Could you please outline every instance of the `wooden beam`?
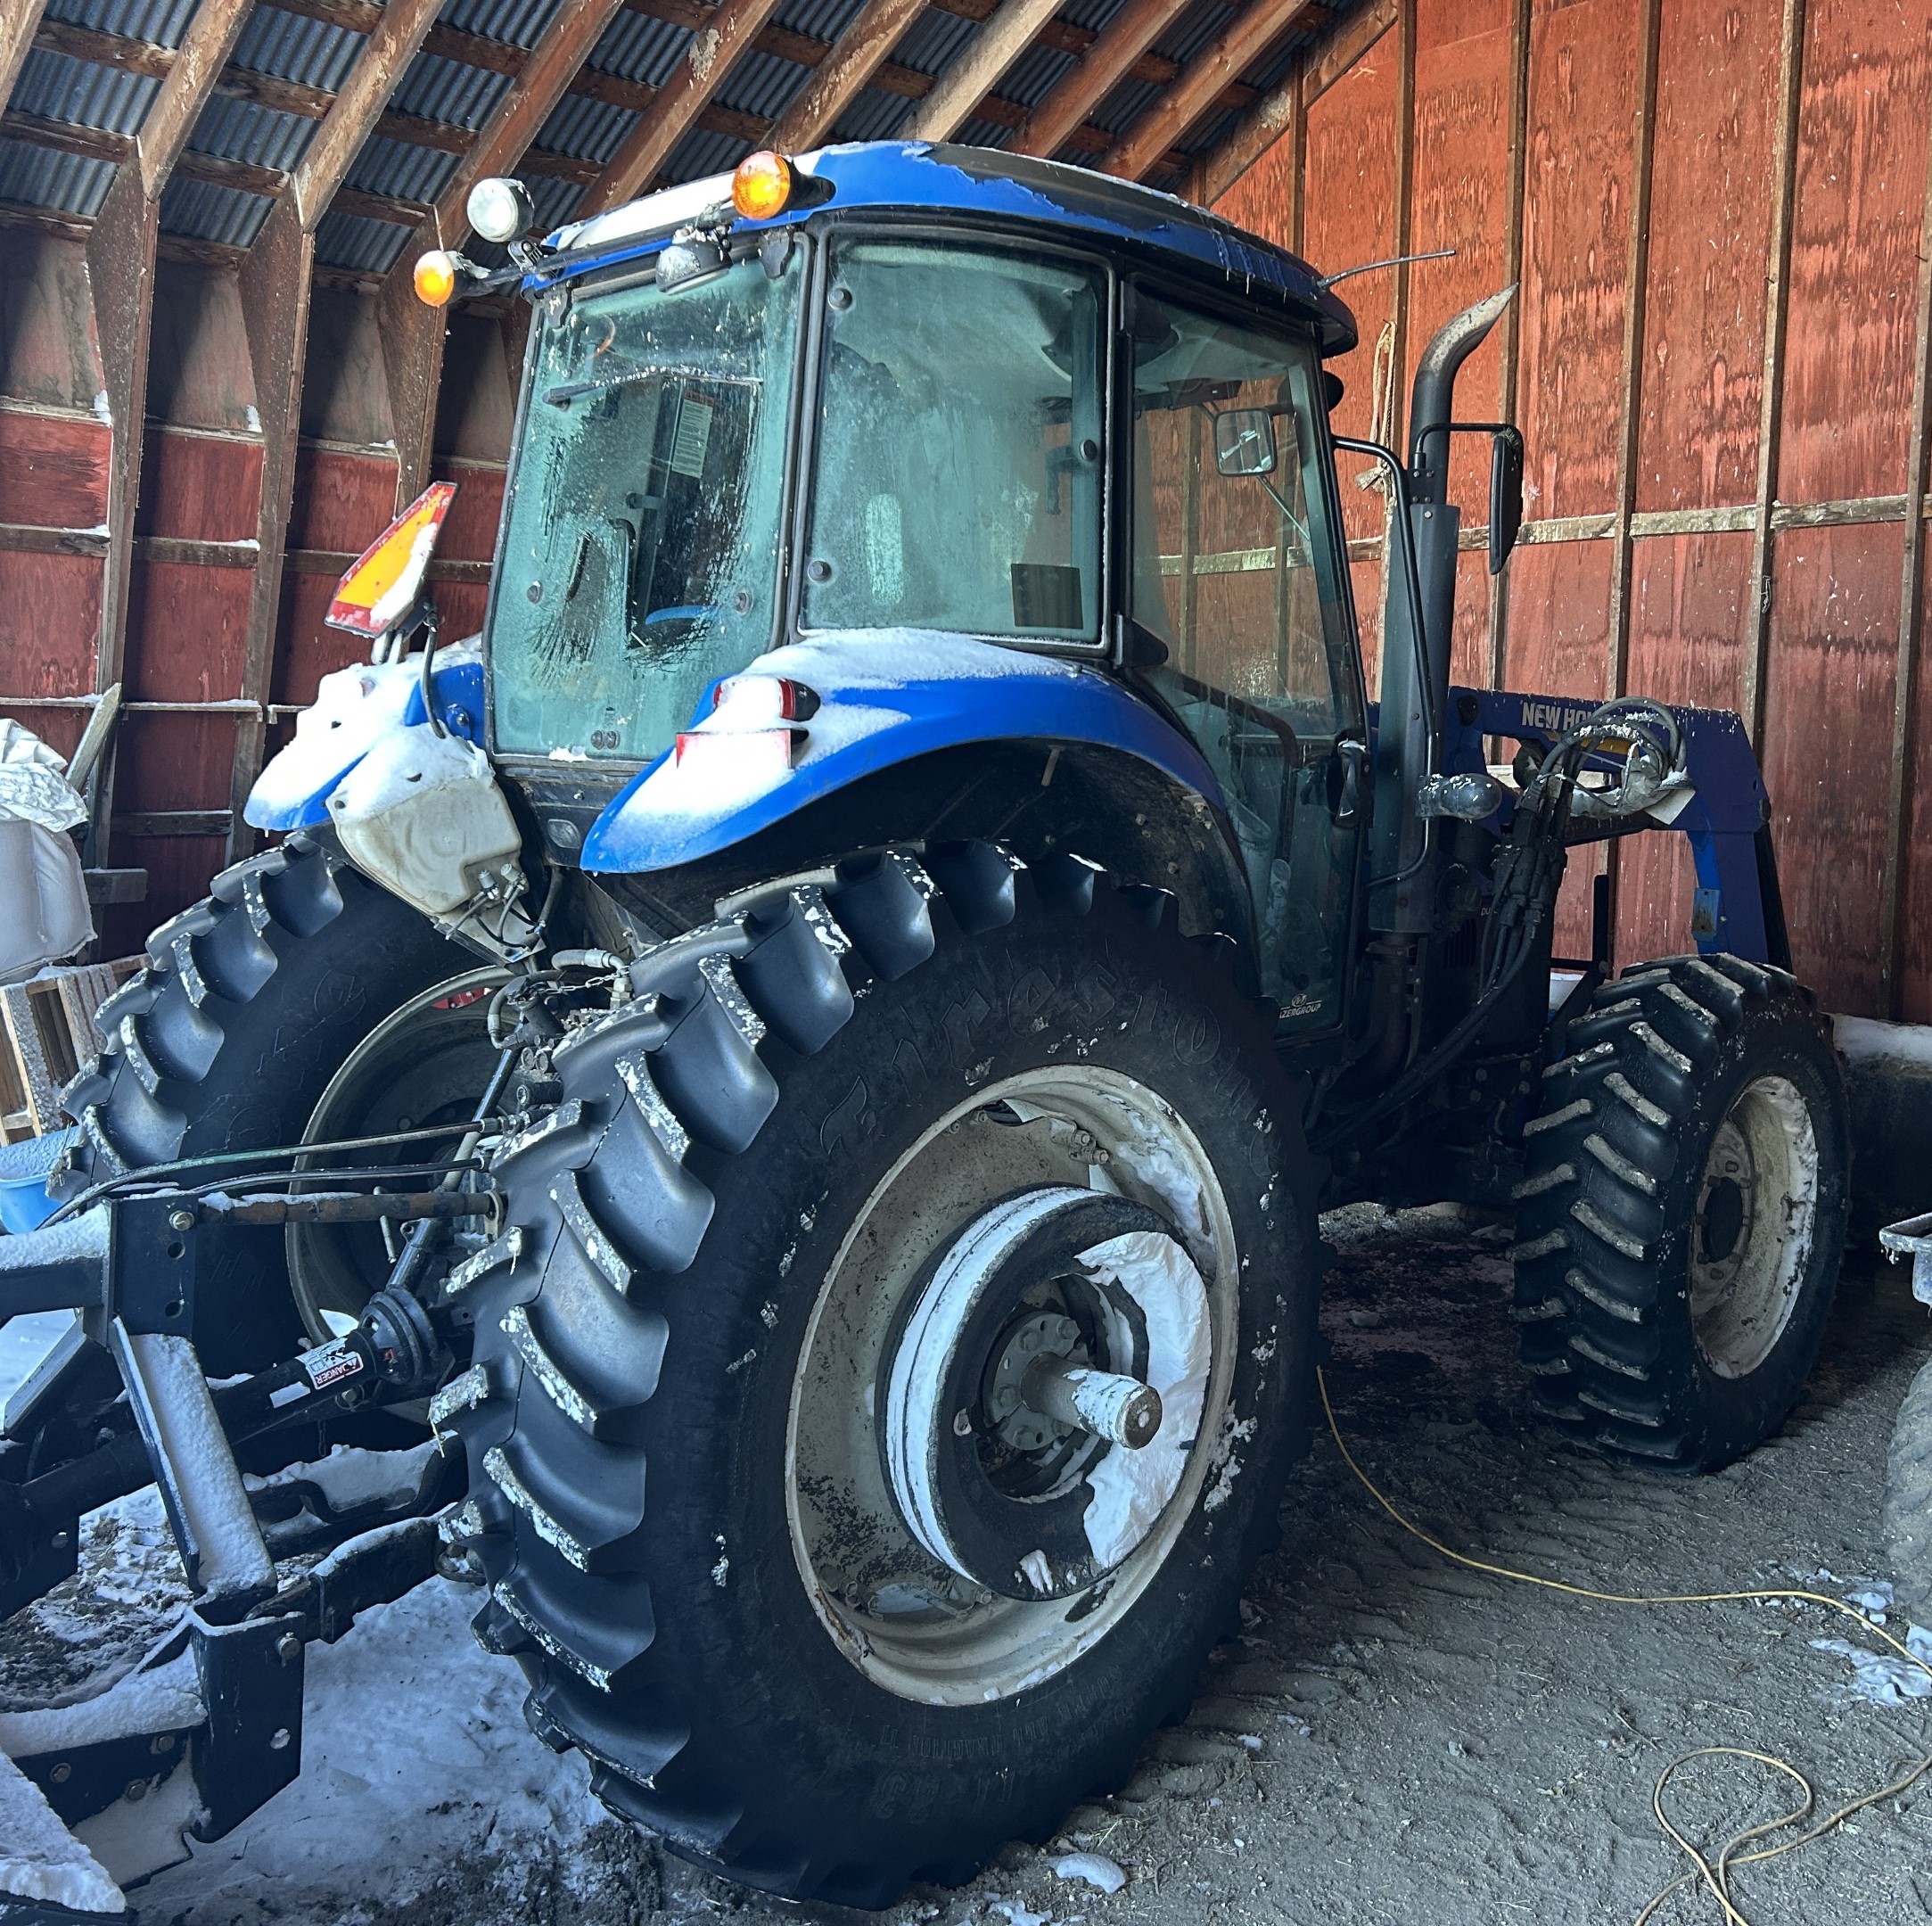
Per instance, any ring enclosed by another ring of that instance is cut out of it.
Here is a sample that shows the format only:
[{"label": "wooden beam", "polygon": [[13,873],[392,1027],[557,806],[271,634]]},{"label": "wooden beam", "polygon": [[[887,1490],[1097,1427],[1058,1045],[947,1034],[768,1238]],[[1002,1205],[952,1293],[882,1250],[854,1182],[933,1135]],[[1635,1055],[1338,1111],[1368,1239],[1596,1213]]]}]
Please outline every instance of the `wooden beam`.
[{"label": "wooden beam", "polygon": [[877,74],[895,44],[925,8],[925,0],[869,0],[827,53],[773,129],[770,144],[783,152],[799,152],[815,147],[826,138],[843,112]]},{"label": "wooden beam", "polygon": [[1755,749],[1762,751],[1772,619],[1773,515],[1780,457],[1799,115],[1802,92],[1805,0],[1784,0],[1780,60],[1779,112],[1772,160],[1773,206],[1765,276],[1765,317],[1762,368],[1754,538],[1750,580],[1753,605],[1741,697],[1743,722]]},{"label": "wooden beam", "polygon": [[[1395,185],[1394,251],[1398,258],[1411,251],[1413,230],[1417,8],[1414,0],[1404,0],[1398,23],[1398,56],[1394,165]],[[1406,449],[1406,408],[1410,399],[1408,347],[1411,270],[1405,261],[1393,269],[1391,319],[1394,330],[1391,382],[1391,446],[1399,451]]]},{"label": "wooden beam", "polygon": [[1903,904],[1908,893],[1911,820],[1916,803],[1917,708],[1925,624],[1925,525],[1928,457],[1932,457],[1932,142],[1928,145],[1919,262],[1913,387],[1904,507],[1904,539],[1885,860],[1880,903],[1880,1014],[1895,1021],[1903,1017]]},{"label": "wooden beam", "polygon": [[[1519,294],[1506,309],[1500,325],[1499,419],[1512,422],[1517,419],[1525,249],[1525,215],[1528,124],[1532,0],[1510,0],[1510,71],[1507,155],[1505,260],[1504,285],[1517,285]],[[1509,571],[1507,567],[1490,578],[1489,687],[1500,689],[1509,687],[1507,671]]]},{"label": "wooden beam", "polygon": [[[245,628],[240,697],[264,705],[272,692],[281,609],[284,553],[293,491],[312,292],[316,230],[331,206],[342,204],[342,182],[385,109],[395,86],[430,30],[441,0],[390,0],[377,18],[326,118],[322,121],[240,268],[239,288],[264,450],[255,537],[256,555]],[[226,832],[230,862],[251,853],[256,837],[242,813],[265,758],[267,728],[260,709],[238,723]]]},{"label": "wooden beam", "polygon": [[973,115],[974,111],[1034,40],[1061,0],[1005,0],[1002,6],[940,77],[934,87],[900,130],[899,139],[945,142]]},{"label": "wooden beam", "polygon": [[313,233],[370,134],[383,114],[391,93],[435,21],[436,0],[389,0],[355,62],[330,111],[292,174],[295,215],[304,230]]},{"label": "wooden beam", "polygon": [[579,210],[580,218],[602,212],[628,202],[647,188],[677,145],[723,83],[734,65],[776,11],[780,0],[728,0],[711,15],[711,23],[695,38],[588,193]]},{"label": "wooden beam", "polygon": [[[1610,699],[1627,694],[1634,556],[1633,524],[1637,496],[1657,109],[1660,0],[1639,0],[1638,65],[1632,128],[1632,169],[1619,383],[1619,422],[1615,513],[1608,607],[1604,693]],[[1605,842],[1597,861],[1607,889],[1607,922],[1614,959],[1620,911],[1623,850],[1618,840]]]},{"label": "wooden beam", "polygon": [[1215,105],[1219,96],[1288,31],[1306,24],[1312,9],[1306,2],[1285,12],[1270,0],[1253,0],[1220,37],[1184,68],[1172,86],[1128,130],[1100,162],[1103,170],[1130,179],[1141,179]]},{"label": "wooden beam", "polygon": [[427,482],[446,325],[445,312],[423,306],[414,296],[413,275],[415,260],[432,246],[458,247],[470,233],[466,207],[468,193],[479,179],[514,169],[610,22],[620,0],[582,0],[561,9],[539,37],[520,75],[493,111],[437,202],[436,209],[388,272],[378,301],[378,318],[399,465],[397,506],[404,506]]},{"label": "wooden beam", "polygon": [[1287,76],[1264,95],[1260,95],[1228,137],[1197,162],[1194,197],[1202,205],[1210,206],[1287,132],[1294,130],[1297,143],[1305,141],[1305,115],[1315,101],[1381,39],[1398,17],[1402,0],[1377,0],[1352,14],[1311,45]]},{"label": "wooden beam", "polygon": [[1051,158],[1188,4],[1189,0],[1130,0],[1091,47],[1037,104],[1008,150],[1044,158]]},{"label": "wooden beam", "polygon": [[34,45],[46,0],[12,0],[0,19],[0,105],[10,99],[28,53]]},{"label": "wooden beam", "polygon": [[[95,687],[103,691],[124,679],[128,593],[143,451],[160,198],[197,119],[221,73],[250,10],[251,0],[202,0],[96,217],[86,247],[111,434],[106,490],[107,549],[103,561]],[[114,767],[111,750],[95,779],[89,862],[105,867],[110,854]]]},{"label": "wooden beam", "polygon": [[1639,60],[1632,128],[1632,169],[1620,373],[1616,531],[1609,600],[1605,695],[1612,698],[1626,694],[1633,559],[1632,522],[1636,507],[1647,314],[1648,273],[1657,95],[1660,0],[1640,0],[1639,13]]}]

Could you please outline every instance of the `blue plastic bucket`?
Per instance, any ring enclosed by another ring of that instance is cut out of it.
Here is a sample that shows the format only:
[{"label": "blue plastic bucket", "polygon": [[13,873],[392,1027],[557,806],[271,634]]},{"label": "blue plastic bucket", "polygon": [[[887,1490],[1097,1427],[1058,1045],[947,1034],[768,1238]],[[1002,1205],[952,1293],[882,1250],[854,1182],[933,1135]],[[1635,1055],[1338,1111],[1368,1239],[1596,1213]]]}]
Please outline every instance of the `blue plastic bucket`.
[{"label": "blue plastic bucket", "polygon": [[59,1206],[46,1193],[46,1179],[62,1151],[80,1135],[78,1127],[70,1128],[0,1147],[0,1223],[8,1233],[21,1234],[39,1228]]}]

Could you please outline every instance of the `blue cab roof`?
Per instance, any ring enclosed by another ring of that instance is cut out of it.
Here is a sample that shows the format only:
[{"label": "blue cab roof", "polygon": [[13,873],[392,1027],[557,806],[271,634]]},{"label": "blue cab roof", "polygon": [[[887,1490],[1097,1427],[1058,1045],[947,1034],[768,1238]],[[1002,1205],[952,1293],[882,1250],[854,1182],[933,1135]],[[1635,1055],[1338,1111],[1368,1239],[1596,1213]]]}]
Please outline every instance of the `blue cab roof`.
[{"label": "blue cab roof", "polygon": [[[801,171],[832,185],[833,197],[818,208],[792,210],[767,222],[737,221],[735,226],[748,233],[800,224],[819,213],[867,210],[948,212],[1091,235],[1166,261],[1192,280],[1207,275],[1249,293],[1274,292],[1319,324],[1325,355],[1343,354],[1356,344],[1359,333],[1352,313],[1299,258],[1180,198],[1081,168],[964,145],[882,142],[834,145],[796,158]],[[549,240],[568,257],[550,263],[528,284],[538,288],[610,263],[654,251],[674,230],[730,197],[728,175],[684,184],[558,230]]]}]

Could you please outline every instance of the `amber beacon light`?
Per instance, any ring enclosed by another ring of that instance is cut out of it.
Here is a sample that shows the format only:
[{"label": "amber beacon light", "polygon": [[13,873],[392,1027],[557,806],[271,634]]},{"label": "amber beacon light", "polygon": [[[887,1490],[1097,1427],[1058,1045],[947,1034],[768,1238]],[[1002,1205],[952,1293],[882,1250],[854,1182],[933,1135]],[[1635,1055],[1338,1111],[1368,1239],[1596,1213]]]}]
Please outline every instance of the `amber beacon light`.
[{"label": "amber beacon light", "polygon": [[768,219],[784,212],[793,201],[795,180],[794,169],[786,158],[772,151],[758,151],[745,157],[733,172],[732,202],[738,215],[748,219]]},{"label": "amber beacon light", "polygon": [[417,298],[426,305],[440,308],[448,304],[456,290],[458,270],[455,256],[448,251],[438,249],[426,251],[416,260],[413,271],[413,286]]}]

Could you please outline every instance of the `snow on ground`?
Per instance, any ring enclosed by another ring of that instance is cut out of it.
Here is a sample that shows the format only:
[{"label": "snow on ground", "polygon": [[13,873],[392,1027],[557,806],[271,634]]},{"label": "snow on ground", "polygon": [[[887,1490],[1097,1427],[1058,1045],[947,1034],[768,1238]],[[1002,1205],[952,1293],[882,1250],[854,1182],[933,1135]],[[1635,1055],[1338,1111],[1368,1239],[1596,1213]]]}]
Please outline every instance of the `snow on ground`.
[{"label": "snow on ground", "polygon": [[[1457,1568],[1399,1531],[1321,1438],[1289,1482],[1282,1545],[1254,1574],[1239,1636],[1213,1655],[1188,1720],[1153,1736],[1129,1785],[1076,1809],[1043,1847],[1013,1843],[966,1889],[916,1892],[881,1917],[887,1926],[1215,1926],[1279,1922],[1297,1926],[1486,1926],[1523,1919],[1628,1920],[1686,1864],[1650,1815],[1651,1788],[1663,1766],[1698,1746],[1732,1745],[1782,1754],[1813,1776],[1825,1810],[1891,1777],[1891,1762],[1927,1749],[1928,1702],[1818,1640],[1858,1641],[1852,1625],[1800,1607],[1619,1608],[1562,1597]],[[1514,1361],[1503,1231],[1364,1209],[1327,1227],[1340,1253],[1325,1307],[1331,1388],[1349,1445],[1394,1500],[1445,1540],[1518,1568],[1644,1593],[1788,1584],[1885,1604],[1877,1513],[1886,1443],[1903,1388],[1932,1347],[1932,1322],[1887,1267],[1850,1272],[1819,1369],[1785,1432],[1740,1464],[1705,1479],[1662,1477],[1574,1449],[1532,1417]],[[142,1926],[618,1926],[728,1918],[748,1926],[863,1917],[775,1905],[706,1879],[598,1813],[579,1760],[551,1756],[523,1727],[516,1670],[476,1650],[464,1626],[479,1594],[437,1583],[366,1618],[335,1649],[312,1648],[304,1778],[237,1831],[130,1895]],[[128,1661],[127,1616],[171,1609],[165,1541],[139,1498],[89,1523],[82,1581],[0,1628],[0,1705]],[[1749,1918],[1773,1922],[1932,1920],[1932,1784],[1921,1784],[1810,1848],[1737,1875]],[[1760,1769],[1720,1757],[1689,1767],[1669,1795],[1692,1836],[1715,1841],[1782,1808],[1789,1790]],[[1711,1905],[1681,1893],[1657,1914],[1656,1926],[1714,1919]]]},{"label": "snow on ground", "polygon": [[0,1326],[0,1406],[29,1373],[71,1321],[71,1313],[55,1312],[21,1317]]}]

